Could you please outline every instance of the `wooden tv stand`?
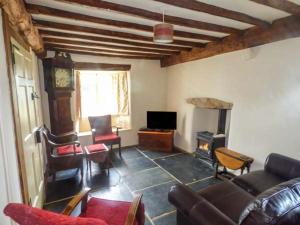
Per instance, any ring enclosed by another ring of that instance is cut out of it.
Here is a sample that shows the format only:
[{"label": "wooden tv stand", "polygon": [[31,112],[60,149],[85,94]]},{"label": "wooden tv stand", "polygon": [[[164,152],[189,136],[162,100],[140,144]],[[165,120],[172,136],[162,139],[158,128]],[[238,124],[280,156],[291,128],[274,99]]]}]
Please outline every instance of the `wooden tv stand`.
[{"label": "wooden tv stand", "polygon": [[139,147],[142,149],[152,150],[159,151],[168,152],[172,152],[173,150],[173,145],[174,131],[172,130],[161,130],[163,131],[158,130],[142,129],[138,131]]}]

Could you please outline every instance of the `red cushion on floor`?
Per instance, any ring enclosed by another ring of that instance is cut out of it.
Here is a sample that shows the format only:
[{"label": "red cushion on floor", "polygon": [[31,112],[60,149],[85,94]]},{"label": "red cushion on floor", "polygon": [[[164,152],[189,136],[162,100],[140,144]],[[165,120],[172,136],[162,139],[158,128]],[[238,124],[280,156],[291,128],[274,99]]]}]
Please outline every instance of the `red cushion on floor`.
[{"label": "red cushion on floor", "polygon": [[15,222],[21,225],[107,225],[107,223],[101,219],[89,218],[72,217],[59,214],[40,209],[27,206],[27,205],[15,203],[10,203],[5,207],[4,212],[7,216],[11,217]]},{"label": "red cushion on floor", "polygon": [[[123,225],[125,224],[129,209],[131,205],[131,202],[118,201],[101,199],[97,198],[91,198],[88,203],[86,211],[79,216],[84,217],[95,218],[100,219],[105,221],[110,225]],[[138,215],[141,220],[144,221],[144,206],[142,203],[139,209]],[[134,225],[142,225],[135,221]]]},{"label": "red cushion on floor", "polygon": [[81,153],[83,152],[81,146],[71,145],[68,145],[64,146],[56,148],[58,156],[59,155],[75,154],[74,153],[74,149],[75,151],[75,153]]},{"label": "red cushion on floor", "polygon": [[121,138],[117,135],[113,133],[112,134],[102,135],[98,135],[95,137],[95,141],[98,142],[114,141],[116,141],[120,139]]},{"label": "red cushion on floor", "polygon": [[93,144],[95,145],[91,145],[87,146],[87,148],[89,152],[94,152],[103,151],[107,150],[107,149],[104,144]]}]

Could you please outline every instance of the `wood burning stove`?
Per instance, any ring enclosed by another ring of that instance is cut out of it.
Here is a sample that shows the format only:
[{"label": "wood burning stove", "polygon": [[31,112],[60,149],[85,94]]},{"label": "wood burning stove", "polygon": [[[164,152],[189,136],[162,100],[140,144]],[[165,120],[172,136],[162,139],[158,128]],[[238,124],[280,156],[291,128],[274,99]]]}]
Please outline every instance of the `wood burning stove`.
[{"label": "wood burning stove", "polygon": [[225,147],[225,142],[226,138],[225,134],[226,124],[227,109],[220,109],[219,112],[218,127],[217,134],[213,134],[213,133],[207,131],[203,131],[197,132],[197,152],[201,158],[203,158],[207,159],[211,162],[212,162],[213,167],[216,162],[215,152],[214,154],[215,149],[221,147]]}]

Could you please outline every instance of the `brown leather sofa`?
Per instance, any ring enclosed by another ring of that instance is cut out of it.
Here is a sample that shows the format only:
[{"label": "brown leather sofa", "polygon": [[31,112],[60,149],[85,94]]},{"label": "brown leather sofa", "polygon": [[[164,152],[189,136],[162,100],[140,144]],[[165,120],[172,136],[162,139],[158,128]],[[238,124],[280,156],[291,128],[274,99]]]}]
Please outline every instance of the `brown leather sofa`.
[{"label": "brown leather sofa", "polygon": [[223,182],[209,187],[197,193],[181,183],[172,187],[169,193],[169,200],[177,209],[177,225],[274,225],[300,225],[300,161],[277,154],[271,153],[267,159],[265,165],[264,170],[252,172],[235,178],[231,181]]}]

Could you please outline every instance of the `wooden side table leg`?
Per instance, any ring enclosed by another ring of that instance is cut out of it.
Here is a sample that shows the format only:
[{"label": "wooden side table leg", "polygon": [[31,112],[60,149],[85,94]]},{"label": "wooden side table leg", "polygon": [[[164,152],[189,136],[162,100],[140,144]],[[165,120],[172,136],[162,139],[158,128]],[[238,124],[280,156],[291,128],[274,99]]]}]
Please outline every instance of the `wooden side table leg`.
[{"label": "wooden side table leg", "polygon": [[251,164],[249,164],[246,166],[247,172],[248,174],[250,171]]},{"label": "wooden side table leg", "polygon": [[243,175],[245,167],[244,165],[241,169],[241,175]]},{"label": "wooden side table leg", "polygon": [[216,163],[214,177],[216,178],[218,177],[218,173],[219,165],[217,161]]}]

